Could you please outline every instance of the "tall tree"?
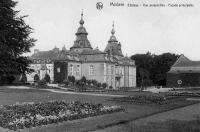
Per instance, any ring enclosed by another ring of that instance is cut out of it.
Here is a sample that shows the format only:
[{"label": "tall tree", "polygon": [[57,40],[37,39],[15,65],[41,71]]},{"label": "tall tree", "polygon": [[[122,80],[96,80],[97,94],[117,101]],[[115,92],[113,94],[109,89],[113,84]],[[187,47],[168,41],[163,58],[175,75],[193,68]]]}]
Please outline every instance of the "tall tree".
[{"label": "tall tree", "polygon": [[12,0],[1,0],[0,3],[0,59],[0,79],[2,75],[3,76],[7,76],[15,74],[21,74],[26,72],[30,72],[30,70],[28,66],[30,62],[27,57],[23,56],[24,53],[30,52],[30,48],[34,45],[35,39],[31,38],[30,35],[32,32],[32,28],[28,25],[25,23],[24,18],[28,16],[20,16],[18,15],[19,11],[14,10],[14,9],[16,5],[18,3]]},{"label": "tall tree", "polygon": [[164,85],[165,87],[166,83],[167,73],[170,69],[171,67],[175,62],[179,56],[179,55],[174,54],[170,53],[163,53],[163,54],[155,56],[154,59],[155,64],[152,70],[151,69],[152,76],[153,77],[151,77],[154,83],[155,84],[160,85]]},{"label": "tall tree", "polygon": [[132,56],[131,59],[135,60],[135,61],[137,68],[137,86],[143,86],[158,85],[162,85],[162,86],[166,85],[167,72],[169,71],[171,67],[177,59],[179,55],[174,54],[170,53],[164,53],[160,55],[150,54],[152,53],[148,52],[145,54],[137,54]]},{"label": "tall tree", "polygon": [[[153,56],[150,52],[145,53],[147,54],[138,54],[131,56],[131,59],[135,60],[136,68],[137,66],[136,74],[137,82],[137,86],[142,86],[140,87],[147,86],[147,84],[146,82],[151,82],[150,78],[151,74],[150,72],[153,66],[153,58],[154,54]],[[149,86],[151,84],[149,83],[148,83]]]}]

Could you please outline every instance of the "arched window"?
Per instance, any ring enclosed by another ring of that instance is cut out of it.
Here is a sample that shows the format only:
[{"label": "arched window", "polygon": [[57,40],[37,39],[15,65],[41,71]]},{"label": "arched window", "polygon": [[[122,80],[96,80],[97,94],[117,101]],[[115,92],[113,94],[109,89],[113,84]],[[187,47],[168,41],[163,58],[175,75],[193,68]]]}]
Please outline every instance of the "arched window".
[{"label": "arched window", "polygon": [[77,65],[76,68],[76,76],[80,76],[80,65]]}]

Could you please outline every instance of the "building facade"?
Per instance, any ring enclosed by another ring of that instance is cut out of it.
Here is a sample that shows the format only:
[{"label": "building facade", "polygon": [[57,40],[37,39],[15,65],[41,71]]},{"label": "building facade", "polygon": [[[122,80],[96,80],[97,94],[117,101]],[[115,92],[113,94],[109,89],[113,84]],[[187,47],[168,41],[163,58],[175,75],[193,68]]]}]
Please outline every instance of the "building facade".
[{"label": "building facade", "polygon": [[183,55],[181,55],[171,68],[169,72],[167,74],[167,86],[176,87],[193,87],[200,86],[200,61],[192,61]]},{"label": "building facade", "polygon": [[114,23],[111,31],[111,35],[109,39],[106,47],[104,51],[101,51],[97,48],[93,49],[87,37],[88,34],[84,26],[83,14],[81,14],[81,19],[79,23],[80,25],[76,33],[75,32],[76,38],[72,47],[68,50],[64,47],[60,51],[56,46],[53,50],[47,51],[41,51],[35,50],[34,54],[30,58],[35,62],[29,66],[34,69],[34,73],[28,75],[27,79],[30,81],[33,81],[36,74],[40,75],[40,79],[44,78],[44,74],[49,74],[52,82],[58,83],[62,82],[69,76],[74,76],[77,80],[84,76],[89,80],[96,80],[102,83],[106,83],[113,88],[116,89],[120,87],[136,87],[136,69],[135,62],[128,57],[123,55],[121,48],[121,43],[116,39],[115,34]]}]

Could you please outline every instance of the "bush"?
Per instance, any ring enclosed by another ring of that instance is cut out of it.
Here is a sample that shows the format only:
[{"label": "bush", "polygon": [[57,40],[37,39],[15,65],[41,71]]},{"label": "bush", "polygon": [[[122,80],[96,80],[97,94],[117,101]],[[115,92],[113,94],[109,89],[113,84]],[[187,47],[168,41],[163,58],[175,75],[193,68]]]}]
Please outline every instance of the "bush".
[{"label": "bush", "polygon": [[63,81],[63,83],[66,87],[67,86],[71,83],[66,79]]},{"label": "bush", "polygon": [[109,89],[112,89],[114,87],[110,86],[109,85]]},{"label": "bush", "polygon": [[73,85],[75,82],[76,81],[74,76],[68,76],[68,81],[72,83]]},{"label": "bush", "polygon": [[90,80],[86,80],[86,83],[89,85],[91,85],[92,81]]},{"label": "bush", "polygon": [[97,83],[97,87],[101,88],[100,87],[102,86],[101,83]]},{"label": "bush", "polygon": [[85,84],[86,84],[86,80],[87,81],[85,76],[84,76],[81,78],[81,82]]},{"label": "bush", "polygon": [[93,86],[97,86],[97,83],[99,83],[95,80],[91,80],[91,84],[92,82]]},{"label": "bush", "polygon": [[22,78],[21,78],[20,82],[24,83],[27,82],[27,78],[25,74],[22,74]]},{"label": "bush", "polygon": [[107,83],[103,83],[102,86],[105,90],[107,86]]},{"label": "bush", "polygon": [[84,85],[84,81],[83,83],[81,79],[76,81],[76,85],[80,86],[81,87],[85,86]]},{"label": "bush", "polygon": [[38,83],[39,86],[43,86],[46,85],[46,80],[42,79],[43,80],[39,80]]},{"label": "bush", "polygon": [[47,74],[45,74],[44,80],[48,83],[50,83],[51,80],[49,75]]},{"label": "bush", "polygon": [[34,79],[34,81],[38,82],[40,79],[38,74],[35,74]]}]

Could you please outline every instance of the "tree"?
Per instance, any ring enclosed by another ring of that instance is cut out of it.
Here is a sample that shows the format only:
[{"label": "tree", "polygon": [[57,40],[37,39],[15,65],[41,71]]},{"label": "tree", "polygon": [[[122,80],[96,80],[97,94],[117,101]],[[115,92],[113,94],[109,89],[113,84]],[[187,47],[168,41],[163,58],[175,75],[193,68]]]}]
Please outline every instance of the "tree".
[{"label": "tree", "polygon": [[139,74],[141,81],[141,85],[140,83],[141,88],[145,86],[150,86],[151,84],[151,80],[149,78],[150,75],[148,74],[150,74],[146,69],[142,68],[140,68],[138,72],[139,72]]},{"label": "tree", "polygon": [[147,54],[138,54],[131,56],[131,59],[135,60],[135,63],[137,67],[136,74],[137,82],[137,86],[139,86],[143,87],[145,82],[151,82],[150,80],[151,72],[150,72],[154,65],[154,63],[153,59],[155,55],[153,55],[149,52],[145,53]]},{"label": "tree", "polygon": [[0,3],[0,57],[1,55],[0,64],[0,76],[7,76],[26,73],[27,72],[31,72],[31,69],[28,68],[30,62],[31,62],[27,57],[23,56],[21,56],[25,53],[30,52],[30,48],[34,45],[35,39],[31,38],[30,35],[32,32],[32,28],[28,25],[25,23],[24,18],[27,16],[18,16],[19,11],[15,11],[14,9],[17,3],[18,2],[16,2],[12,0],[1,0]]},{"label": "tree", "polygon": [[131,59],[135,60],[135,63],[137,67],[136,77],[137,79],[137,86],[150,86],[154,84],[155,85],[166,85],[167,72],[168,72],[177,59],[179,55],[174,54],[170,53],[164,53],[160,55],[150,54],[152,53],[148,52],[145,54],[138,54],[131,56]]},{"label": "tree", "polygon": [[27,82],[27,78],[25,74],[22,74],[21,80],[19,80],[23,83]]},{"label": "tree", "polygon": [[85,76],[84,75],[81,79],[81,82],[83,82],[83,84],[86,84],[86,80],[87,81]]},{"label": "tree", "polygon": [[107,83],[103,83],[102,86],[104,89],[107,87]]},{"label": "tree", "polygon": [[51,80],[49,75],[47,74],[45,74],[44,80],[48,83],[50,83]]},{"label": "tree", "polygon": [[76,81],[74,76],[68,76],[69,83],[70,81],[73,85],[75,82]]},{"label": "tree", "polygon": [[166,85],[167,72],[169,71],[171,67],[175,62],[179,56],[179,55],[174,54],[170,53],[163,53],[163,54],[156,56],[155,55],[154,62],[155,62],[154,67],[153,66],[151,73],[152,71],[152,79],[154,83],[154,84],[161,85]]},{"label": "tree", "polygon": [[35,74],[34,79],[34,81],[38,82],[40,79],[38,74]]}]

